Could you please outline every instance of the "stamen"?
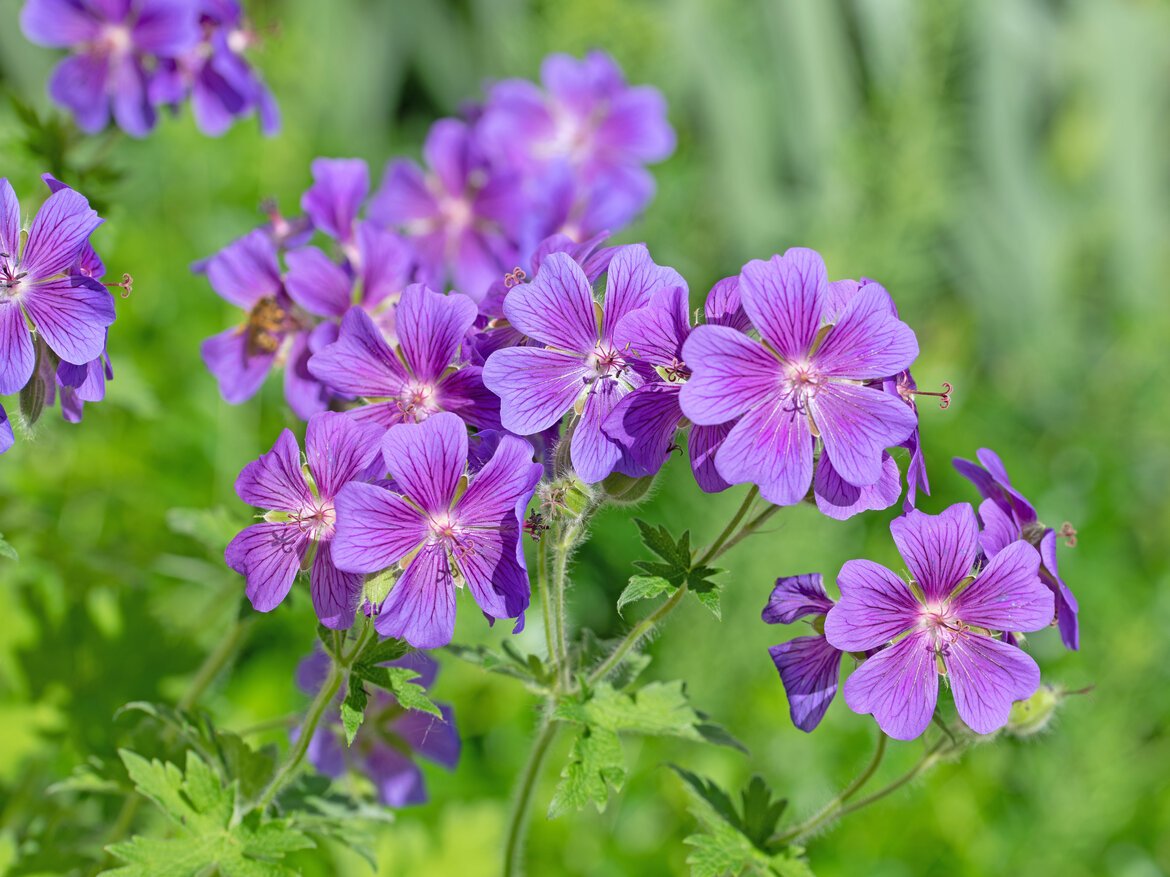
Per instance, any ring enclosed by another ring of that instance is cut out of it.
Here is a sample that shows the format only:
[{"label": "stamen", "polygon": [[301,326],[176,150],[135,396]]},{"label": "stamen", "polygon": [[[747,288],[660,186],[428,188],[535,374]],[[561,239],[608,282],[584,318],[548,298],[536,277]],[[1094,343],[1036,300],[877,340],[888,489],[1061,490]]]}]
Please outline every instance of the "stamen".
[{"label": "stamen", "polygon": [[1057,535],[1065,539],[1066,546],[1070,548],[1076,547],[1077,543],[1077,531],[1070,522],[1065,521],[1057,531]]},{"label": "stamen", "polygon": [[124,273],[120,282],[115,283],[103,282],[103,285],[110,289],[119,288],[123,290],[120,297],[124,299],[128,298],[132,294],[133,288],[133,277],[128,273]]},{"label": "stamen", "polygon": [[542,533],[550,529],[549,525],[545,523],[542,515],[533,509],[524,523],[523,530],[531,537],[533,541],[539,541],[541,537]]},{"label": "stamen", "polygon": [[954,389],[950,382],[944,381],[942,384],[943,392],[937,392],[923,391],[919,389],[914,389],[901,385],[898,386],[898,392],[905,400],[913,402],[916,396],[932,396],[940,398],[939,408],[945,410],[950,407],[952,394]]},{"label": "stamen", "polygon": [[511,289],[527,279],[526,273],[521,267],[517,266],[512,272],[505,274],[504,278],[505,288]]}]

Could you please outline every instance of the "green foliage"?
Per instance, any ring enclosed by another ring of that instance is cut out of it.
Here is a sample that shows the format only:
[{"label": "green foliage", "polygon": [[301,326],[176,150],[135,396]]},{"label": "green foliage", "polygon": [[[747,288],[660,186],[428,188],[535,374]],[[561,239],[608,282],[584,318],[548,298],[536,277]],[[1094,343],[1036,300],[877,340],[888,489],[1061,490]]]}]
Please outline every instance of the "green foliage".
[{"label": "green foliage", "polygon": [[242,814],[238,782],[223,783],[221,776],[193,751],[188,751],[185,769],[157,760],[148,761],[135,753],[123,750],[119,753],[137,791],[152,801],[177,827],[174,835],[164,839],[139,837],[109,846],[109,852],[127,865],[103,873],[112,877],[193,877],[214,868],[227,877],[279,877],[296,873],[279,861],[287,854],[316,846],[310,837],[293,827],[288,819],[264,821],[259,813]]},{"label": "green foliage", "polygon": [[737,810],[730,796],[715,783],[677,766],[672,767],[685,782],[692,798],[692,811],[704,830],[688,837],[683,841],[693,849],[687,859],[693,877],[724,877],[728,875],[771,875],[775,877],[811,877],[812,873],[799,849],[781,846],[772,841],[779,820],[788,802],[783,799],[773,800],[771,791],[762,777],[755,775],[741,793],[741,808]]},{"label": "green foliage", "polygon": [[19,555],[15,548],[8,542],[4,538],[2,533],[0,533],[0,557],[6,558],[15,561],[19,561]]},{"label": "green foliage", "polygon": [[[417,671],[404,667],[382,666],[386,662],[397,660],[409,651],[409,647],[404,641],[390,638],[381,640],[375,639],[366,644],[350,666],[346,686],[346,694],[341,707],[341,716],[347,744],[351,745],[363,720],[369,698],[364,685],[368,683],[390,692],[405,709],[425,712],[440,718],[442,713],[427,695],[424,688],[412,681],[419,676]],[[327,640],[322,632],[322,642]]]},{"label": "green foliage", "polygon": [[447,645],[446,651],[467,662],[489,672],[500,674],[524,681],[529,687],[537,691],[545,691],[556,675],[537,654],[521,654],[509,640],[503,640],[498,651],[482,644],[473,646],[457,644]]},{"label": "green foliage", "polygon": [[609,789],[620,790],[627,775],[619,738],[622,733],[654,737],[665,736],[701,741],[709,739],[701,729],[705,722],[689,703],[682,681],[649,683],[631,694],[618,690],[603,682],[591,690],[563,700],[553,712],[552,719],[575,725],[579,727],[559,784],[549,807],[549,817],[555,817],[569,810],[579,810],[592,801],[602,811],[608,801]]},{"label": "green foliage", "polygon": [[719,596],[720,585],[711,579],[723,571],[703,564],[696,564],[690,541],[690,531],[686,530],[676,541],[663,524],[654,526],[635,518],[644,545],[659,557],[658,561],[635,561],[634,565],[645,572],[645,576],[633,576],[619,599],[618,610],[630,602],[653,597],[685,585],[708,610],[719,619],[721,615]]}]

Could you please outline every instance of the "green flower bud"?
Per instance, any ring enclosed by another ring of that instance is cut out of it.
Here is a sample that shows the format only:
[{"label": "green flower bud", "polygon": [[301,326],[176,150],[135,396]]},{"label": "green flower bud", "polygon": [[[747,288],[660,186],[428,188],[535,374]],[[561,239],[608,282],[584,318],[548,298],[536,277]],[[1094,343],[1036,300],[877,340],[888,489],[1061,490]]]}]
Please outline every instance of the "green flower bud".
[{"label": "green flower bud", "polygon": [[636,504],[646,497],[654,481],[654,476],[637,478],[619,473],[613,473],[604,480],[601,485],[603,491],[608,499],[615,504],[628,505]]},{"label": "green flower bud", "polygon": [[1032,736],[1044,730],[1055,714],[1064,694],[1062,690],[1049,685],[1042,685],[1031,697],[1013,704],[1006,729],[1008,733],[1021,738]]}]

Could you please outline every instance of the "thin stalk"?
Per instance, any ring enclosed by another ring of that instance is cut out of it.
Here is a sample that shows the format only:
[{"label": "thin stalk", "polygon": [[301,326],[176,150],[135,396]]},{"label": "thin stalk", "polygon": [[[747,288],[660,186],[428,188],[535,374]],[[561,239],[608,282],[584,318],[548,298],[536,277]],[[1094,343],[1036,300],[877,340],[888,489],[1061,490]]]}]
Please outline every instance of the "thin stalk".
[{"label": "thin stalk", "polygon": [[635,626],[609,655],[588,677],[588,684],[593,685],[602,679],[618,666],[630,650],[680,603],[688,589],[685,582],[660,606]]},{"label": "thin stalk", "polygon": [[262,812],[270,805],[277,794],[300,767],[316,729],[328,707],[339,690],[345,669],[336,661],[331,661],[329,675],[310,706],[292,749],[261,796],[256,808]]},{"label": "thin stalk", "polygon": [[783,843],[797,838],[809,833],[834,816],[834,814],[870,780],[878,768],[885,754],[888,740],[887,736],[879,731],[878,743],[870,762],[861,774],[817,812],[800,824],[775,838],[775,843]]},{"label": "thin stalk", "polygon": [[549,540],[546,535],[542,537],[539,543],[537,555],[537,586],[542,608],[545,633],[547,654],[550,665],[554,665],[557,660],[558,652],[556,641],[556,631],[553,621],[553,609],[549,583],[548,566]]},{"label": "thin stalk", "polygon": [[558,730],[558,725],[550,721],[546,716],[538,733],[520,778],[520,782],[510,816],[504,856],[503,877],[514,877],[522,873],[522,854],[532,797],[545,758]]},{"label": "thin stalk", "polygon": [[556,628],[558,681],[561,689],[567,689],[570,681],[566,624],[565,594],[567,587],[567,574],[569,558],[576,545],[578,526],[574,524],[569,526],[560,536],[557,545],[553,565],[551,588],[554,603],[553,612]]},{"label": "thin stalk", "polygon": [[779,511],[780,506],[770,505],[744,525],[740,531],[707,560],[713,560],[726,553],[742,541],[757,532],[758,527]]},{"label": "thin stalk", "polygon": [[[953,744],[946,740],[941,740],[931,747],[910,770],[873,793],[850,804],[846,804],[847,800],[860,789],[876,769],[876,763],[862,775],[862,782],[855,781],[846,791],[839,795],[814,816],[792,829],[774,836],[769,843],[776,845],[788,843],[803,837],[824,824],[841,819],[893,793],[930,769],[945,757],[964,748],[963,743]],[[884,749],[885,734],[881,739]]]},{"label": "thin stalk", "polygon": [[719,555],[722,547],[732,535],[749,510],[752,504],[758,495],[759,491],[758,487],[753,485],[746,495],[740,507],[724,529],[712,544],[696,562],[695,566],[702,566]]}]

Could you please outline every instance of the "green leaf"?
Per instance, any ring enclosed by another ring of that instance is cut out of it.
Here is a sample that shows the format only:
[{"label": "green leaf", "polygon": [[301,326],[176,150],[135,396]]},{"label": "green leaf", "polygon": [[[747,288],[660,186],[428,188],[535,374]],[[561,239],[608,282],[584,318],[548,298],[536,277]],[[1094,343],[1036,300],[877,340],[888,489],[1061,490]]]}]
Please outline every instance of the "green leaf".
[{"label": "green leaf", "polygon": [[486,671],[508,676],[543,687],[550,677],[548,670],[538,656],[532,655],[517,657],[518,653],[506,645],[503,654],[483,645],[470,646],[455,644],[451,644],[446,647],[446,651],[467,662],[475,665]]},{"label": "green leaf", "polygon": [[372,666],[358,663],[351,670],[351,674],[391,692],[402,706],[407,709],[422,711],[441,718],[443,714],[427,695],[423,687],[411,681],[419,676],[418,672],[409,668]]},{"label": "green leaf", "polygon": [[356,661],[364,664],[375,665],[400,659],[411,651],[411,647],[404,640],[392,638],[372,639],[363,649]]},{"label": "green leaf", "polygon": [[145,758],[127,750],[118,751],[136,789],[166,814],[176,827],[173,836],[162,839],[139,837],[106,848],[125,865],[102,873],[115,877],[192,877],[212,871],[231,877],[282,877],[295,873],[278,860],[286,853],[315,847],[315,843],[288,820],[265,820],[256,812],[239,821],[235,816],[238,806],[238,782],[224,784],[216,771],[193,750],[187,753],[185,771],[173,764]]},{"label": "green leaf", "polygon": [[17,552],[13,546],[4,539],[3,534],[0,534],[0,557],[4,557],[14,561],[18,561],[19,557]]},{"label": "green leaf", "polygon": [[364,711],[368,704],[368,697],[361,678],[355,675],[350,675],[348,682],[347,693],[340,710],[347,746],[351,746],[359,728],[364,721]]},{"label": "green leaf", "polygon": [[692,588],[691,592],[695,595],[696,599],[715,616],[716,619],[721,620],[721,605],[720,600],[721,586],[712,583],[712,587],[706,590],[696,590]]},{"label": "green leaf", "polygon": [[[636,520],[644,544],[659,557],[660,561],[637,561],[633,564],[647,575],[634,578],[642,579],[647,577],[663,579],[673,587],[687,586],[701,603],[719,619],[721,616],[719,597],[720,585],[711,579],[724,571],[704,565],[693,566],[694,560],[690,542],[690,534],[688,530],[676,541],[662,525],[654,527],[641,520]],[[635,585],[632,578],[629,585],[619,601],[619,608],[634,599],[644,599],[641,595],[625,599]],[[648,596],[657,596],[661,589]],[[650,586],[639,583],[639,588]]]},{"label": "green leaf", "polygon": [[675,589],[671,582],[664,578],[657,576],[635,575],[630,578],[627,586],[623,591],[617,602],[617,613],[622,616],[622,609],[629,603],[652,598]]},{"label": "green leaf", "polygon": [[586,726],[577,737],[569,754],[569,760],[562,772],[560,782],[549,805],[548,816],[554,818],[570,810],[580,810],[591,802],[602,812],[608,800],[609,787],[619,791],[627,775],[619,737],[614,731],[603,728]]},{"label": "green leaf", "polygon": [[384,826],[395,821],[395,812],[377,802],[366,801],[348,794],[337,787],[326,777],[317,774],[302,773],[278,796],[282,811],[287,814],[293,827],[305,833],[335,841],[365,858],[376,871],[377,865],[375,850],[378,838],[384,831]]}]

